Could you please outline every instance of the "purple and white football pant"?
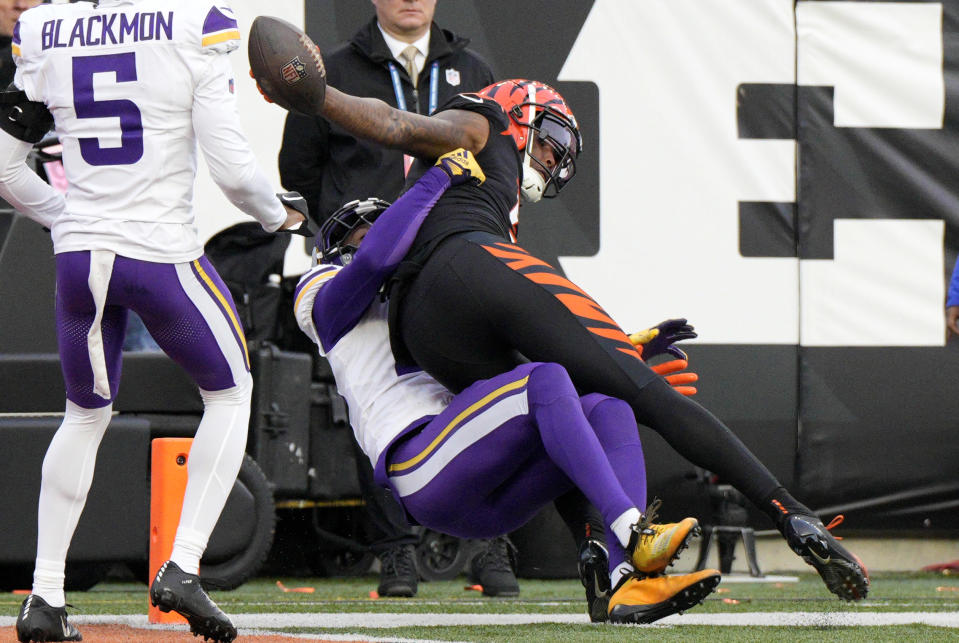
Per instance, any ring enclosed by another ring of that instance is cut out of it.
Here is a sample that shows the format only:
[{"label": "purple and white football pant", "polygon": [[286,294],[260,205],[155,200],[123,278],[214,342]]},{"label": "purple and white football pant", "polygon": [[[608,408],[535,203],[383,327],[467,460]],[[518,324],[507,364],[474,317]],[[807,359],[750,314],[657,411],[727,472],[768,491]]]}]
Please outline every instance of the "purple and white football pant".
[{"label": "purple and white football pant", "polygon": [[200,388],[207,391],[225,390],[245,381],[249,366],[243,331],[230,293],[206,257],[180,264],[167,264],[137,260],[101,251],[58,253],[56,309],[59,347],[68,400],[84,408],[105,407],[116,396],[121,376],[121,351],[129,309],[137,313],[159,346],[188,372]]},{"label": "purple and white football pant", "polygon": [[505,534],[525,524],[544,506],[576,485],[598,509],[606,522],[611,570],[625,559],[624,549],[613,535],[612,522],[646,503],[646,484],[644,460],[637,426],[631,408],[623,401],[596,393],[580,397],[564,369],[555,363],[529,363],[499,376],[475,383],[456,396],[447,409],[410,437],[401,436],[377,465],[378,480],[387,481],[395,496],[418,523],[459,537],[486,538]]}]

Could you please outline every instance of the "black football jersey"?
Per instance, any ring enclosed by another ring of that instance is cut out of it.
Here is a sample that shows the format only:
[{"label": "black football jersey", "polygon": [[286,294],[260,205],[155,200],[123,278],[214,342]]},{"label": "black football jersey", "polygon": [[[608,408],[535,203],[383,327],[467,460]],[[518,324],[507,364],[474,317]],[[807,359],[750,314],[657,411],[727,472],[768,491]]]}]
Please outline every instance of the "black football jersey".
[{"label": "black football jersey", "polygon": [[[510,213],[517,204],[521,171],[521,158],[513,138],[508,132],[509,119],[497,102],[472,94],[459,94],[448,101],[436,111],[455,109],[473,111],[485,117],[490,123],[490,135],[484,148],[475,156],[486,177],[485,183],[479,187],[468,183],[452,187],[442,195],[422,225],[408,256],[421,258],[422,251],[430,252],[442,239],[457,233],[475,231],[487,232],[508,240],[511,226]],[[411,169],[407,181],[409,186],[431,166],[418,159]]]}]

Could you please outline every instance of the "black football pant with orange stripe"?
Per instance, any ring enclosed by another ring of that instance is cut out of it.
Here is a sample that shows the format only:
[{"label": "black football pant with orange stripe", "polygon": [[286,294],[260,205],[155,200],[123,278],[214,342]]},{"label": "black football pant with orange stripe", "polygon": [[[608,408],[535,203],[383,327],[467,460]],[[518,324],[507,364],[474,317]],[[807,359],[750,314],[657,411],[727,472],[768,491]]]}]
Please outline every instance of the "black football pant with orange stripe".
[{"label": "black football pant with orange stripe", "polygon": [[[732,484],[772,517],[770,496],[784,497],[777,479],[720,420],[689,398],[678,393],[642,361],[625,334],[593,299],[550,266],[519,247],[489,235],[476,232],[448,238],[432,253],[398,305],[397,330],[417,364],[454,392],[459,392],[477,380],[491,378],[527,360],[558,363],[565,367],[581,394],[595,392],[622,399],[632,407],[638,422],[658,432],[676,451],[695,465],[717,474],[725,482]],[[797,503],[790,509],[804,509]]]}]

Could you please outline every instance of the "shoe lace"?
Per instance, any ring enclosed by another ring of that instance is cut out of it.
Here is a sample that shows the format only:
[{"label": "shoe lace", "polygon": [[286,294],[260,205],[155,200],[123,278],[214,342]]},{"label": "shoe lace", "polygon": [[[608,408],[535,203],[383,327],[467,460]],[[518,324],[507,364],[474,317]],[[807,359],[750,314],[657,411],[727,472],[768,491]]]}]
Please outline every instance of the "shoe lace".
[{"label": "shoe lace", "polygon": [[414,574],[414,568],[412,548],[408,546],[402,546],[386,550],[380,554],[381,565],[384,572],[390,575],[405,576]]},{"label": "shoe lace", "polygon": [[477,562],[480,566],[492,571],[513,572],[514,568],[515,554],[510,550],[515,550],[515,546],[511,543],[507,537],[503,536],[491,540],[486,551],[481,554]]},{"label": "shoe lace", "polygon": [[634,531],[638,532],[642,538],[647,538],[656,535],[656,531],[652,526],[654,522],[659,516],[658,511],[662,504],[662,500],[655,496],[641,515],[640,520],[633,527]]},{"label": "shoe lace", "polygon": [[[844,519],[844,514],[838,514],[827,524],[825,528],[829,531],[843,523]],[[833,537],[837,540],[843,540],[843,538],[834,534],[833,533]]]}]

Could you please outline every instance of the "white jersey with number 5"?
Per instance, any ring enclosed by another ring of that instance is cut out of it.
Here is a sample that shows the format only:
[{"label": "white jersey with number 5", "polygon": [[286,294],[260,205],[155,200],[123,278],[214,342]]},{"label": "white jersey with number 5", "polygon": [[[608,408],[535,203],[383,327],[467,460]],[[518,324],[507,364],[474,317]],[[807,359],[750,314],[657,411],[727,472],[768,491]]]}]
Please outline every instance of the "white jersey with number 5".
[{"label": "white jersey with number 5", "polygon": [[268,231],[276,230],[285,221],[285,212],[256,163],[239,125],[228,53],[238,47],[240,36],[232,10],[222,3],[199,0],[101,0],[97,6],[87,2],[40,6],[23,13],[14,33],[12,49],[18,67],[15,82],[31,100],[44,102],[52,113],[63,148],[63,162],[69,185],[64,212],[55,220],[52,230],[56,253],[99,248],[137,259],[172,263],[192,260],[203,254],[194,223],[193,200],[197,141],[206,156],[214,179],[234,205],[258,219]]}]

